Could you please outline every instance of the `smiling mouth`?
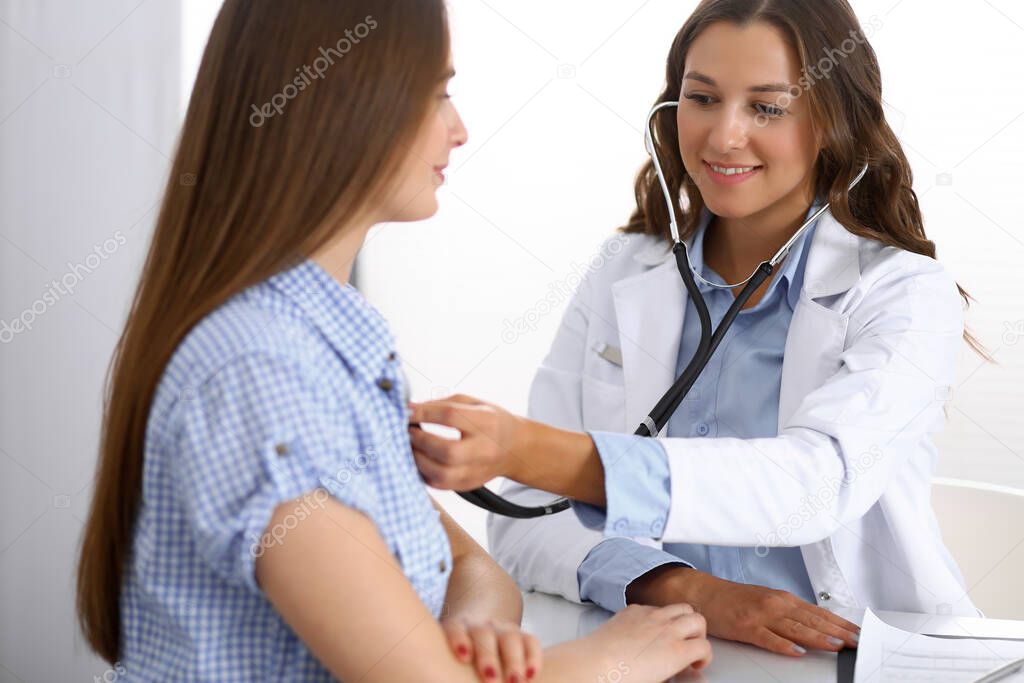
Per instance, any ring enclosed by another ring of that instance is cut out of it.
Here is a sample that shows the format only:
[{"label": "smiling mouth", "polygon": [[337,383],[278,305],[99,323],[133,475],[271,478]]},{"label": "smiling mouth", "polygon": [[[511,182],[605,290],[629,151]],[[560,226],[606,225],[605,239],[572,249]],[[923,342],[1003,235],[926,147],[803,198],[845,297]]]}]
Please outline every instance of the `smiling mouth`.
[{"label": "smiling mouth", "polygon": [[764,167],[762,165],[752,164],[748,165],[724,164],[717,164],[702,160],[706,166],[715,172],[721,175],[732,175],[750,172]]},{"label": "smiling mouth", "polygon": [[708,178],[717,184],[724,185],[733,185],[741,183],[757,174],[763,169],[763,165],[749,165],[745,166],[733,165],[723,165],[715,164],[702,160],[705,171]]}]

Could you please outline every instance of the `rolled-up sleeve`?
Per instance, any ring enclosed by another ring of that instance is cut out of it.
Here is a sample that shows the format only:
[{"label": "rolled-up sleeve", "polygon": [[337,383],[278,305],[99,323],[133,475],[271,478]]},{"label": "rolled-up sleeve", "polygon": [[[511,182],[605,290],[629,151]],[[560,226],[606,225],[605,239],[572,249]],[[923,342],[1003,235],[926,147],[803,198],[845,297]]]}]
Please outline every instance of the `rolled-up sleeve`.
[{"label": "rolled-up sleeve", "polygon": [[[314,512],[329,496],[375,519],[379,502],[372,476],[346,477],[338,465],[358,456],[358,441],[353,427],[329,413],[331,401],[296,360],[263,353],[246,353],[224,366],[198,388],[185,391],[179,401],[176,449],[170,465],[177,507],[182,512],[197,552],[223,580],[259,591],[254,572],[256,559],[275,544],[283,543],[287,530]],[[279,530],[267,528],[276,508],[286,502],[293,506]]]},{"label": "rolled-up sleeve", "polygon": [[610,538],[595,546],[580,565],[577,572],[581,599],[592,602],[609,611],[617,612],[626,606],[626,592],[632,582],[658,567],[671,564],[687,567],[692,566],[664,550],[644,545],[627,538]]},{"label": "rolled-up sleeve", "polygon": [[610,432],[590,431],[590,435],[594,442],[604,469],[606,504],[604,508],[577,501],[572,502],[573,509],[584,526],[602,531],[609,536],[644,537],[658,539],[663,534],[671,501],[670,471],[665,450],[658,439]]}]

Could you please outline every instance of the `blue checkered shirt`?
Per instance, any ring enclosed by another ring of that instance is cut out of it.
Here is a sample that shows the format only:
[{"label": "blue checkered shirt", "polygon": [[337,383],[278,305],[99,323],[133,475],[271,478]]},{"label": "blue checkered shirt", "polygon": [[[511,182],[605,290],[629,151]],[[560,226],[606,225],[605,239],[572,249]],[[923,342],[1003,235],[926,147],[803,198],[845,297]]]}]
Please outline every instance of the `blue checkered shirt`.
[{"label": "blue checkered shirt", "polygon": [[[449,542],[414,464],[408,439],[405,384],[386,321],[350,285],[342,286],[310,259],[238,294],[203,319],[178,346],[158,385],[147,423],[142,500],[121,598],[123,679],[134,681],[323,681],[334,680],[272,607],[254,579],[255,559],[270,546],[285,542],[289,531],[329,496],[370,516],[430,613],[440,616],[452,564]],[[267,528],[274,509],[293,499],[280,527]]]}]

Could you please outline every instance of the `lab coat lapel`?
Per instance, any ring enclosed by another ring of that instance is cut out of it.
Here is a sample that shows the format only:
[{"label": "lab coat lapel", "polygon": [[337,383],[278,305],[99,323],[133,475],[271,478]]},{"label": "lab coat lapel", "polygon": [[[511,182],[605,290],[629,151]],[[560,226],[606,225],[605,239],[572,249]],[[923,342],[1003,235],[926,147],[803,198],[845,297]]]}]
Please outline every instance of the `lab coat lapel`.
[{"label": "lab coat lapel", "polygon": [[819,218],[805,268],[803,288],[791,320],[786,342],[783,361],[778,419],[778,427],[780,431],[808,394],[821,385],[840,368],[840,358],[845,346],[848,317],[844,312],[815,300],[844,293],[854,286],[860,277],[859,238],[835,220],[830,211],[825,213]]},{"label": "lab coat lapel", "polygon": [[632,432],[675,379],[676,364],[681,337],[686,298],[686,293],[672,254],[666,252],[666,245],[662,243],[637,254],[636,259],[648,265],[659,264],[638,274],[613,283],[612,291],[622,353],[625,391],[625,430]]},{"label": "lab coat lapel", "polygon": [[[622,354],[625,391],[625,430],[632,432],[674,381],[688,294],[677,270],[674,258],[662,241],[639,252],[634,258],[647,267],[642,272],[615,282],[612,289]],[[788,332],[783,363],[778,422],[780,430],[804,397],[838,370],[845,340],[848,319],[845,313],[816,300],[847,292],[860,278],[860,239],[835,220],[830,212],[824,212],[818,221],[805,268],[803,286]]]}]

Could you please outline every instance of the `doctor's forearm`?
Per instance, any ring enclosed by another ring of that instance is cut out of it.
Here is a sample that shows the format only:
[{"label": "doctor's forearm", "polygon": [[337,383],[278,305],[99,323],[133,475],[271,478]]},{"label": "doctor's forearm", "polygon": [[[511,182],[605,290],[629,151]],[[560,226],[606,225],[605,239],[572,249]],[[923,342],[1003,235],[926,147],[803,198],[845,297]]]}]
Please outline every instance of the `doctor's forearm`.
[{"label": "doctor's forearm", "polygon": [[517,448],[510,455],[507,476],[524,484],[598,506],[606,505],[603,465],[591,437],[585,433],[559,429],[536,421],[524,420],[524,437]]}]

